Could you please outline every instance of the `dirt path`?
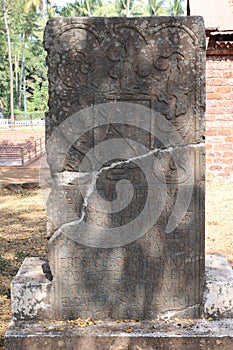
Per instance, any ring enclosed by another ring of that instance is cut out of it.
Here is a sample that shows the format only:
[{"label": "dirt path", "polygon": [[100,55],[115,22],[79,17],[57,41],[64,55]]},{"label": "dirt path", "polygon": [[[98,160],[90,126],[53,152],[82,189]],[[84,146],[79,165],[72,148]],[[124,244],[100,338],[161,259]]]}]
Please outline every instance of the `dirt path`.
[{"label": "dirt path", "polygon": [[49,169],[48,164],[47,164],[45,155],[41,156],[43,157],[40,157],[26,166],[1,166],[0,169],[0,186],[3,185],[16,184],[35,183],[39,184],[40,180],[40,176],[43,174],[48,173],[49,175]]}]

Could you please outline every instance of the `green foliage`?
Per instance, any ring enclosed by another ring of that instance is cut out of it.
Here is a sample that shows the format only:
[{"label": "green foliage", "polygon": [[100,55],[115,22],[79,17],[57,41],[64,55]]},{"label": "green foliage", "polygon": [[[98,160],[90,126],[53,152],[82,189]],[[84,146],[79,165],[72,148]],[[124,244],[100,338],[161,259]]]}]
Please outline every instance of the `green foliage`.
[{"label": "green foliage", "polygon": [[59,7],[54,8],[56,16],[62,16],[66,17],[73,16],[101,16],[105,17],[114,16],[125,16],[129,17],[136,16],[150,16],[173,15],[182,15],[184,12],[183,5],[184,7],[184,0],[147,0],[149,1],[141,0],[77,0],[73,3],[67,3],[67,5],[61,8]]},{"label": "green foliage", "polygon": [[[44,90],[47,86],[47,73],[45,61],[45,53],[42,42],[43,38],[43,31],[48,13],[42,7],[43,1],[35,0],[5,0],[5,5],[7,10],[8,22],[10,33],[12,64],[14,79],[14,105],[17,112],[23,113],[24,105],[24,93],[23,84],[25,75],[26,93],[26,98],[27,104],[31,111],[40,110],[42,108],[47,109],[47,103],[48,95]],[[0,109],[4,108],[4,115],[9,117],[10,113],[9,99],[10,91],[9,80],[10,82],[7,43],[7,39],[5,27],[2,17],[2,7],[0,7]],[[39,96],[41,96],[42,102],[38,102]]]},{"label": "green foliage", "polygon": [[[142,0],[77,0],[73,3],[69,3],[65,6],[61,8],[52,6],[51,0],[1,0],[5,5],[7,12],[7,17],[10,34],[11,53],[12,59],[14,94],[14,109],[17,115],[24,115],[24,92],[26,89],[26,99],[27,115],[36,112],[44,112],[47,108],[48,93],[47,70],[45,62],[45,52],[43,48],[43,32],[45,24],[48,18],[52,16],[128,16],[128,17],[137,16],[182,15],[184,0],[150,0],[146,1]],[[0,113],[4,108],[4,116],[10,116],[10,77],[7,35],[3,15],[3,7],[0,5]],[[26,85],[24,90],[24,81]]]},{"label": "green foliage", "polygon": [[113,17],[118,16],[117,10],[115,4],[115,2],[109,0],[109,1],[104,2],[104,5],[103,3],[95,9],[95,16],[106,17]]},{"label": "green foliage", "polygon": [[[1,111],[4,107],[8,109],[9,109],[9,79],[7,75],[6,76],[6,72],[8,72],[8,58],[7,47],[7,43],[5,39],[5,34],[3,30],[1,30],[0,33],[0,109]],[[3,28],[4,26],[1,20],[0,21],[0,28]]]},{"label": "green foliage", "polygon": [[184,0],[169,0],[169,6],[168,11],[169,15],[174,16],[179,16],[184,14],[183,6]]},{"label": "green foliage", "polygon": [[95,15],[99,8],[100,9],[103,5],[102,0],[77,0],[73,3],[67,3],[67,5],[61,8],[55,8],[55,13],[59,15],[60,16],[68,17],[73,16],[91,16]]},{"label": "green foliage", "polygon": [[28,112],[43,111],[45,111],[47,108],[48,94],[48,82],[46,81],[41,81],[41,83],[37,82],[36,83],[34,87],[34,91],[31,98],[28,102]]},{"label": "green foliage", "polygon": [[124,16],[128,17],[137,16],[142,16],[147,14],[147,7],[145,1],[141,0],[116,0],[115,4],[116,4],[117,11],[119,16]]},{"label": "green foliage", "polygon": [[165,4],[165,0],[148,0],[148,5],[149,15],[152,16],[167,15],[165,7],[164,9]]}]

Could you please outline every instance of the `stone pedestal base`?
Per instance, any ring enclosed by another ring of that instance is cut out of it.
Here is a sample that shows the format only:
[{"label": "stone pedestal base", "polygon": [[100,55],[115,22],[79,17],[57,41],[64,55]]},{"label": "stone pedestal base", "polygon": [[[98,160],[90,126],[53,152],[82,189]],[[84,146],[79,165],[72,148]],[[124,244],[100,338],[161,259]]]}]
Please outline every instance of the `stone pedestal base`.
[{"label": "stone pedestal base", "polygon": [[44,258],[34,257],[32,258],[26,258],[20,268],[11,285],[11,295],[12,315],[13,321],[28,321],[32,320],[35,322],[39,320],[54,319],[54,314],[53,301],[54,295],[52,282],[46,277],[46,273],[43,271],[43,267],[47,265],[47,260]]},{"label": "stone pedestal base", "polygon": [[[46,271],[46,260],[43,258],[26,258],[18,272],[12,283],[12,313],[13,321],[32,321],[36,322],[40,320],[42,321],[48,319],[52,320],[56,318],[56,295],[53,284],[49,277],[49,271]],[[224,256],[218,255],[206,255],[205,286],[203,295],[202,316],[206,318],[233,318],[233,271],[231,267]],[[177,317],[181,318],[190,317],[194,312],[186,309],[181,312],[169,311],[164,317],[171,318]]]},{"label": "stone pedestal base", "polygon": [[213,318],[233,318],[233,271],[227,260],[224,256],[220,255],[206,255],[205,281],[205,286],[203,298],[203,313],[206,318],[212,317]]},{"label": "stone pedestal base", "polygon": [[101,322],[81,328],[77,325],[50,321],[38,323],[23,323],[10,326],[6,334],[5,345],[5,350],[39,350],[43,349],[50,350],[156,350],[195,350],[199,349],[208,350],[233,350],[233,320],[210,321],[200,320],[192,321],[188,319],[183,321],[139,322]]},{"label": "stone pedestal base", "polygon": [[233,273],[224,256],[207,256],[206,263],[206,279],[202,310],[204,317],[214,319],[214,321],[200,320],[191,320],[188,314],[184,316],[179,316],[180,320],[171,313],[171,319],[156,321],[134,322],[113,321],[109,322],[97,321],[95,324],[82,328],[77,320],[71,321],[54,321],[54,301],[56,297],[45,259],[39,258],[29,258],[25,260],[12,284],[12,323],[6,334],[5,345],[5,350],[39,350],[43,349],[50,350],[120,350],[187,350],[194,350],[198,349],[209,350],[233,350],[233,303],[232,299],[233,285]]}]

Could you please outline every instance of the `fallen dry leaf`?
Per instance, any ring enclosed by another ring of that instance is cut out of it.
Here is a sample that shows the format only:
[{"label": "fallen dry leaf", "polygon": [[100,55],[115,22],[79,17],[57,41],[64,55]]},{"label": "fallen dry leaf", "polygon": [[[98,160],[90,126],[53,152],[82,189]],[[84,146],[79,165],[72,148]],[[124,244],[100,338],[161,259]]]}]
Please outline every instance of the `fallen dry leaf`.
[{"label": "fallen dry leaf", "polygon": [[133,330],[133,328],[130,328],[126,330],[127,333],[131,333]]}]

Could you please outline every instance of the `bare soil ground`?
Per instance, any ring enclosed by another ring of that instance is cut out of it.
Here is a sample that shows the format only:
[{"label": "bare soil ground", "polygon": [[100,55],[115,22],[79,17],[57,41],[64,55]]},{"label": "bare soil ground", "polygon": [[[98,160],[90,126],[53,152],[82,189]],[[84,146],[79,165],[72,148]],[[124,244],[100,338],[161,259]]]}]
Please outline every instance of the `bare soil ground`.
[{"label": "bare soil ground", "polygon": [[[0,219],[1,223],[0,238],[0,350],[3,350],[4,338],[5,331],[11,319],[10,308],[10,283],[26,256],[46,256],[46,215],[41,194],[39,189],[30,190],[20,189],[11,190],[5,189],[0,189]],[[224,254],[233,266],[233,183],[207,183],[206,194],[206,253]]]},{"label": "bare soil ground", "polygon": [[46,253],[46,219],[45,212],[40,195],[39,189],[33,190],[14,190],[0,189],[0,220],[1,224],[0,235],[0,349],[3,350],[3,336],[11,318],[10,311],[10,284],[13,277],[16,273],[22,262],[26,256],[44,256]]},{"label": "bare soil ground", "polygon": [[222,254],[226,256],[232,267],[233,267],[233,183],[208,182],[206,188],[206,254]]}]

